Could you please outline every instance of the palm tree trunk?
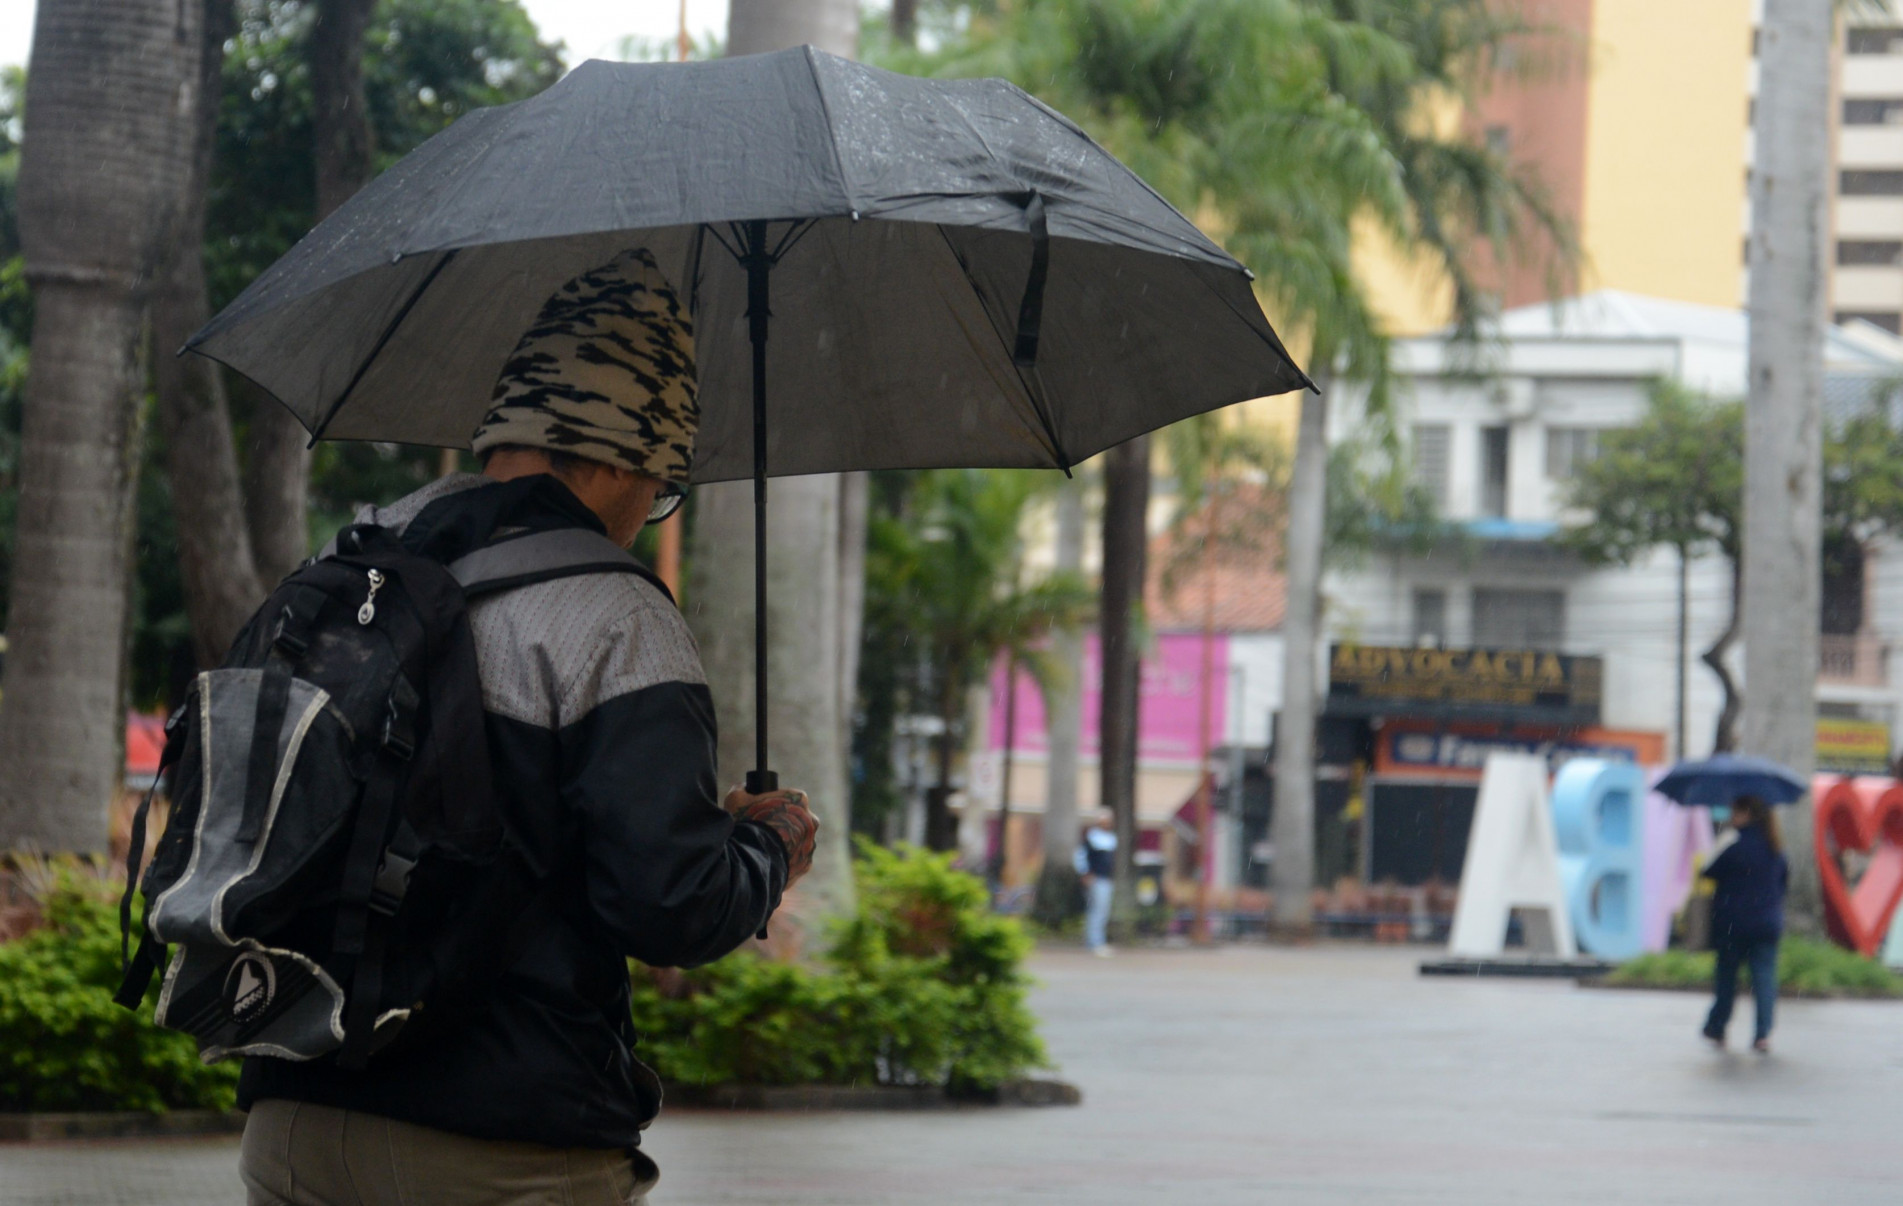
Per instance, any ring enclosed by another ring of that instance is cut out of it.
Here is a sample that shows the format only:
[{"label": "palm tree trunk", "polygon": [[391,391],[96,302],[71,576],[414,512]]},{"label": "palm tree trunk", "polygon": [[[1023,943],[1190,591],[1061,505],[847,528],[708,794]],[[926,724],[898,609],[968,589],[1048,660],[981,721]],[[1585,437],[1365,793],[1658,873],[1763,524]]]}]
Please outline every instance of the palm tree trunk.
[{"label": "palm tree trunk", "polygon": [[892,0],[890,23],[894,39],[905,45],[914,47],[917,43],[917,30],[918,0]]},{"label": "palm tree trunk", "polygon": [[[847,758],[851,683],[840,681],[846,662],[840,643],[848,635],[842,595],[842,546],[848,537],[839,474],[778,479],[771,484],[768,527],[769,727],[773,762],[783,784],[804,789],[822,822],[814,864],[791,910],[800,927],[815,936],[853,908]],[[740,783],[754,759],[753,547],[755,539],[750,482],[710,485],[697,491],[689,595],[694,601],[689,612],[720,718],[720,765],[724,783]],[[848,57],[857,50],[857,6],[848,0],[735,0],[729,9],[728,54],[763,53],[807,42]]]},{"label": "palm tree trunk", "polygon": [[[1807,0],[1766,0],[1762,27],[1749,263],[1749,383],[1745,439],[1744,632],[1747,688],[1742,727],[1747,750],[1786,763],[1808,781],[1815,759],[1815,702],[1820,614],[1823,338],[1826,299],[1823,255],[1830,237],[1826,209],[1831,171],[1829,129],[1834,6]],[[1794,931],[1821,933],[1821,897],[1812,852],[1811,801],[1800,801],[1787,827],[1791,873],[1789,910]]]},{"label": "palm tree trunk", "polygon": [[[1047,696],[1047,792],[1042,834],[1043,864],[1037,885],[1034,914],[1040,922],[1055,927],[1077,912],[1081,888],[1072,860],[1079,838],[1077,817],[1083,659],[1083,635],[1075,630],[1059,630],[1052,635],[1053,656],[1058,676]],[[1057,501],[1056,569],[1060,572],[1081,572],[1085,522],[1082,482],[1074,477],[1060,486]]]},{"label": "palm tree trunk", "polygon": [[320,222],[369,182],[373,174],[373,132],[369,120],[362,68],[362,46],[376,0],[318,0],[309,42],[309,60],[313,98],[313,130],[316,189],[316,217]]},{"label": "palm tree trunk", "polygon": [[727,55],[763,53],[804,44],[844,57],[857,57],[859,32],[859,12],[856,0],[733,0],[730,4]]},{"label": "palm tree trunk", "polygon": [[[319,0],[308,48],[312,92],[316,220],[323,220],[372,178],[374,145],[362,75],[363,40],[374,8],[374,0]],[[253,555],[266,584],[274,583],[297,567],[311,549],[306,515],[310,462],[307,432],[289,411],[269,398],[257,397],[250,425],[249,452],[245,482]]]},{"label": "palm tree trunk", "polygon": [[253,561],[267,589],[294,570],[311,552],[306,510],[310,465],[307,431],[288,409],[248,384],[244,387],[253,399],[243,485]]},{"label": "palm tree trunk", "polygon": [[842,733],[842,767],[851,765],[851,736],[856,709],[865,612],[865,567],[870,495],[867,472],[840,474],[838,573],[839,714]]},{"label": "palm tree trunk", "polygon": [[200,68],[200,96],[194,146],[182,202],[178,237],[173,243],[152,301],[152,369],[177,529],[180,568],[196,660],[201,667],[216,665],[264,594],[248,536],[238,462],[221,371],[215,362],[197,355],[175,356],[185,339],[210,317],[203,259],[206,187],[212,160],[222,74],[223,46],[234,25],[230,0],[208,0]]},{"label": "palm tree trunk", "polygon": [[[1317,680],[1318,647],[1323,638],[1320,626],[1320,584],[1326,515],[1327,401],[1326,392],[1303,394],[1289,497],[1285,549],[1287,601],[1283,622],[1283,699],[1275,736],[1275,778],[1271,836],[1274,852],[1271,871],[1276,926],[1286,931],[1303,932],[1311,925],[1310,895],[1314,886],[1314,750],[1319,690]],[[1329,383],[1324,377],[1317,384],[1325,391]]]},{"label": "palm tree trunk", "polygon": [[1136,788],[1140,715],[1140,650],[1138,646],[1138,613],[1146,575],[1148,506],[1150,483],[1150,436],[1144,435],[1111,449],[1105,456],[1101,625],[1102,699],[1099,744],[1102,806],[1113,813],[1118,841],[1115,864],[1113,922],[1119,936],[1127,939],[1135,923],[1134,856],[1137,841]]},{"label": "palm tree trunk", "polygon": [[37,308],[25,402],[8,657],[0,690],[0,847],[93,852],[105,848],[105,812],[123,766],[123,663],[130,543],[127,521],[136,461],[131,444],[143,382],[141,358],[147,290],[175,228],[198,102],[199,11],[160,0],[44,0],[38,9],[26,103],[30,114],[18,185],[19,231]]}]

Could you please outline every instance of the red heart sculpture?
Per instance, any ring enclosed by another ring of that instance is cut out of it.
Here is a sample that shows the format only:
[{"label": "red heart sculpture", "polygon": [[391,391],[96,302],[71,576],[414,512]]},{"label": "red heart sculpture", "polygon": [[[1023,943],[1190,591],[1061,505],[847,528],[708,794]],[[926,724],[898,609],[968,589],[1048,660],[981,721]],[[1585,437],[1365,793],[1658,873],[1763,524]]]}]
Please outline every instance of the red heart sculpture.
[{"label": "red heart sculpture", "polygon": [[[1819,776],[1814,783],[1815,811],[1814,847],[1825,898],[1827,922],[1833,938],[1871,958],[1875,956],[1903,893],[1903,785],[1891,779],[1871,777],[1839,778]],[[1836,853],[1842,851],[1869,852],[1870,861],[1854,888],[1847,885]]]}]

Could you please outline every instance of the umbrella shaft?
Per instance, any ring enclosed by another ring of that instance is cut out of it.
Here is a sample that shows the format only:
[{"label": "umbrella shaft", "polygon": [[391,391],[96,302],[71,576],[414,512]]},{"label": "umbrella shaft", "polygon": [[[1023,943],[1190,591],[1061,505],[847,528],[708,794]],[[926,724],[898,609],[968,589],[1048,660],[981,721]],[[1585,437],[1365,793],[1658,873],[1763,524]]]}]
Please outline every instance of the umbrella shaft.
[{"label": "umbrella shaft", "polygon": [[755,221],[746,224],[746,254],[744,261],[748,276],[748,311],[752,356],[753,430],[753,489],[755,529],[755,612],[756,766],[747,776],[746,790],[756,794],[777,789],[777,775],[768,769],[768,726],[767,499],[766,352],[770,312],[768,307],[771,260],[767,247],[767,222]]}]

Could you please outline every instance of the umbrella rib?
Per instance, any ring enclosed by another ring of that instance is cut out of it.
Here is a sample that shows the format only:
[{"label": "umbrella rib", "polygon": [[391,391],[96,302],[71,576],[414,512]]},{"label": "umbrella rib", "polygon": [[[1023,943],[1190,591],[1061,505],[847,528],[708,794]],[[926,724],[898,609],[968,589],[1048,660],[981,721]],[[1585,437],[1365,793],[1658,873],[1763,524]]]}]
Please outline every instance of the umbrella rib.
[{"label": "umbrella rib", "polygon": [[1047,410],[1040,378],[1032,365],[1031,374],[1039,382],[1035,388],[1026,377],[1026,368],[1017,361],[1014,347],[1007,343],[1004,334],[991,318],[990,310],[984,303],[984,291],[973,277],[968,264],[952,242],[943,223],[935,223],[935,227],[978,301],[991,329],[1013,370],[1039,424],[1056,467],[1070,477],[1072,462],[1063,448]]},{"label": "umbrella rib", "polygon": [[323,437],[329,426],[426,289],[430,286],[446,265],[455,258],[459,249],[451,248],[445,252],[419,283],[386,327],[366,358],[360,365],[336,401],[313,430],[306,449],[312,448]]},{"label": "umbrella rib", "polygon": [[816,225],[818,219],[798,219],[793,221],[788,230],[772,253],[770,257],[775,264],[804,238],[806,234]]}]

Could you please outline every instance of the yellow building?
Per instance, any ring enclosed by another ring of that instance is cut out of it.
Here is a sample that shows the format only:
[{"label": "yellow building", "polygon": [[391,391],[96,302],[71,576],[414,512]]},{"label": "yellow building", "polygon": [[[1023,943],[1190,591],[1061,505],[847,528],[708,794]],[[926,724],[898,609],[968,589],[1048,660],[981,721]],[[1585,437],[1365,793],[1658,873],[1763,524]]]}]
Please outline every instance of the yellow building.
[{"label": "yellow building", "polygon": [[[1605,289],[1725,307],[1743,305],[1752,102],[1756,87],[1753,32],[1761,4],[1740,0],[1517,0],[1525,16],[1558,32],[1542,42],[1541,64],[1496,85],[1466,118],[1475,133],[1537,171],[1557,211],[1573,222],[1582,255],[1570,293]],[[1835,320],[1865,319],[1896,333],[1903,318],[1903,15],[1856,17],[1840,38],[1837,59],[1837,121],[1817,135],[1832,141],[1835,239],[1830,293]],[[1379,311],[1397,335],[1420,334],[1447,321],[1447,297],[1432,273],[1410,266],[1374,238],[1361,248],[1360,267]],[[1550,285],[1537,265],[1519,264],[1504,275],[1501,301],[1508,308],[1546,298]]]}]

